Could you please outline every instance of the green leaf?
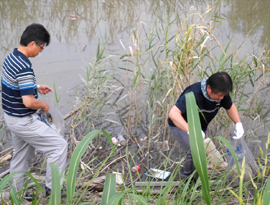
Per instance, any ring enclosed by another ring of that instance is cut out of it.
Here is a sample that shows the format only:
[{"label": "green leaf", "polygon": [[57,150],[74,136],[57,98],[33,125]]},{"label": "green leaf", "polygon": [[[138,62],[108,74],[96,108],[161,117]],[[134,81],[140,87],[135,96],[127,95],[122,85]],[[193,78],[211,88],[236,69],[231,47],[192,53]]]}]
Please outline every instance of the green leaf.
[{"label": "green leaf", "polygon": [[107,173],[106,176],[104,188],[103,192],[102,197],[101,205],[108,205],[109,203],[110,198],[111,198],[115,195],[116,187],[116,175],[114,174]]},{"label": "green leaf", "polygon": [[268,177],[267,183],[264,191],[263,198],[263,205],[269,205],[270,203],[270,177]]},{"label": "green leaf", "polygon": [[190,146],[191,148],[192,156],[194,164],[199,175],[202,183],[202,195],[206,203],[209,205],[211,204],[210,190],[209,183],[207,168],[207,164],[206,153],[204,145],[203,136],[202,137],[201,127],[197,106],[193,92],[190,92],[185,95],[186,99],[187,115],[189,131]]},{"label": "green leaf", "polygon": [[[128,190],[123,191],[116,194],[110,199],[110,205],[118,205],[120,201],[125,195],[133,197],[134,199],[143,204],[148,205],[148,203],[142,196],[131,193],[134,191],[132,189],[128,189]],[[138,204],[137,202],[136,204]]]},{"label": "green leaf", "polygon": [[1,194],[3,190],[6,186],[7,185],[9,184],[11,180],[16,174],[24,172],[32,179],[35,184],[39,189],[43,190],[41,186],[37,181],[29,172],[21,171],[16,171],[18,172],[14,172],[4,177],[0,182],[0,192]]},{"label": "green leaf", "polygon": [[61,177],[59,173],[59,169],[57,164],[55,163],[51,163],[50,166],[51,167],[52,183],[51,195],[49,200],[49,204],[52,205],[56,205],[61,204]]},{"label": "green leaf", "polygon": [[[132,197],[139,202],[143,204],[148,205],[148,203],[142,196],[130,193],[130,194],[127,195]],[[138,204],[137,202],[136,204]]]},{"label": "green leaf", "polygon": [[15,190],[10,192],[10,196],[15,205],[21,205],[21,203],[16,195],[16,190],[14,189]]},{"label": "green leaf", "polygon": [[74,150],[71,158],[70,163],[67,179],[67,193],[68,203],[71,204],[73,199],[75,190],[76,183],[76,177],[79,167],[79,165],[81,158],[85,152],[89,144],[94,138],[96,136],[102,131],[99,130],[93,130],[84,137],[79,144]]},{"label": "green leaf", "polygon": [[59,103],[59,99],[60,100],[57,94],[57,90],[54,82],[54,89],[55,99],[57,103]]},{"label": "green leaf", "polygon": [[0,192],[1,194],[4,188],[5,188],[7,184],[9,184],[10,181],[16,174],[24,172],[25,171],[18,171],[13,173],[12,173],[8,175],[1,179],[0,184]]},{"label": "green leaf", "polygon": [[117,193],[117,194],[113,196],[110,200],[110,204],[113,205],[118,205],[120,200],[122,199],[127,192],[128,191],[130,190],[128,190],[126,191]]}]

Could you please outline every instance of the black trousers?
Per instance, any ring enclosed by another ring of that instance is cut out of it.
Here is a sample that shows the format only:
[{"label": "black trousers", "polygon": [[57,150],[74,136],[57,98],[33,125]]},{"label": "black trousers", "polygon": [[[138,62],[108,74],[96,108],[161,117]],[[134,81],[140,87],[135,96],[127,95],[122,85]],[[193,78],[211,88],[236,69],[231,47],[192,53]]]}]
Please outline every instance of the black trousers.
[{"label": "black trousers", "polygon": [[184,162],[183,166],[180,171],[181,174],[183,178],[186,178],[190,176],[194,171],[196,169],[194,165],[191,152],[190,147],[189,135],[184,131],[176,127],[169,126],[171,132],[173,136],[180,144],[186,153],[186,158]]}]

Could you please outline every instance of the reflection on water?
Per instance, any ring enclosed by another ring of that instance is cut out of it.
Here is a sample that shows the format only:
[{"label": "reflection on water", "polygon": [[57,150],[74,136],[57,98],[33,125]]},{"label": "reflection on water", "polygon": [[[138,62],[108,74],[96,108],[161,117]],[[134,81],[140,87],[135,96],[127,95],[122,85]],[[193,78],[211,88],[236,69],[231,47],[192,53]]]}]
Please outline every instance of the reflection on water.
[{"label": "reflection on water", "polygon": [[[155,0],[127,1],[114,0],[110,1],[58,0],[49,1],[49,0],[38,1],[20,0],[8,0],[10,1],[0,0],[0,21],[1,61],[8,52],[15,46],[17,46],[20,35],[27,25],[33,22],[40,22],[48,29],[54,38],[60,43],[66,44],[66,47],[83,41],[82,39],[88,43],[99,38],[109,44],[119,43],[119,39],[127,38],[123,40],[128,42],[131,29],[135,27],[137,22],[142,21],[151,27],[154,27],[158,20],[166,23],[168,15],[179,21],[178,17],[183,17],[187,14],[190,7],[195,6],[200,11],[204,11],[215,3],[215,1],[205,1],[201,0],[187,1],[159,1]],[[227,0],[222,2],[213,10],[217,19],[226,23],[215,25],[224,31],[229,31],[230,35],[236,33],[240,33],[243,38],[248,35],[254,36],[255,48],[260,47],[264,44],[269,35],[270,27],[268,21],[268,0],[257,1],[253,0],[249,1],[242,0],[238,1]],[[68,20],[70,14],[78,15],[80,18],[76,20]]]},{"label": "reflection on water", "polygon": [[[92,62],[96,52],[99,37],[102,43],[106,46],[106,55],[115,55],[111,69],[117,68],[119,57],[131,44],[130,33],[132,33],[136,27],[138,22],[145,24],[145,29],[157,29],[156,33],[163,33],[158,30],[166,30],[168,16],[173,25],[174,30],[170,30],[171,35],[175,35],[176,31],[180,28],[181,21],[185,18],[191,6],[195,6],[199,12],[205,12],[207,8],[211,8],[215,1],[193,0],[186,0],[182,1],[174,0],[150,0],[126,1],[114,0],[106,1],[94,0],[90,1],[80,0],[42,0],[38,1],[24,0],[0,0],[0,63],[2,63],[6,55],[18,46],[19,39],[21,34],[27,25],[34,22],[38,22],[44,25],[49,31],[52,37],[52,41],[49,47],[44,50],[41,55],[34,59],[31,59],[37,76],[38,82],[46,83],[52,87],[56,86],[64,114],[68,113],[74,108],[76,92],[74,90],[81,82],[80,74],[84,79],[86,75],[85,68]],[[270,27],[268,20],[268,1],[224,0],[219,3],[211,12],[213,12],[213,23],[215,27],[216,36],[223,46],[227,45],[232,37],[233,46],[242,47],[241,51],[243,55],[250,53],[261,53],[263,45],[268,49],[270,43],[266,41],[269,35]],[[146,135],[147,131],[146,125],[142,123],[134,133],[136,132],[138,136]],[[128,106],[119,111],[119,116],[125,116],[125,112],[128,112]],[[71,13],[80,17],[73,20],[68,18]],[[164,38],[162,35],[157,38]],[[240,44],[245,40],[244,45]]]}]

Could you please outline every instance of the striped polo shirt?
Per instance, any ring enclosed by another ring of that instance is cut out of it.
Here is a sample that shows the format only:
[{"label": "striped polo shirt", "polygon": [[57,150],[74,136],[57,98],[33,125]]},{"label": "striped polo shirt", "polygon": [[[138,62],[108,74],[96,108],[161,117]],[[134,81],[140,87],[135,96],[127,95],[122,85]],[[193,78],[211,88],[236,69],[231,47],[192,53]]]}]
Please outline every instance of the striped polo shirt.
[{"label": "striped polo shirt", "polygon": [[14,51],[7,56],[3,64],[2,74],[1,78],[2,90],[2,108],[6,114],[18,117],[23,117],[34,113],[36,110],[30,109],[24,106],[22,99],[22,96],[27,95],[33,95],[36,99],[38,98],[36,80],[35,75],[33,71],[31,62],[29,60],[24,54],[20,52],[15,47]]}]

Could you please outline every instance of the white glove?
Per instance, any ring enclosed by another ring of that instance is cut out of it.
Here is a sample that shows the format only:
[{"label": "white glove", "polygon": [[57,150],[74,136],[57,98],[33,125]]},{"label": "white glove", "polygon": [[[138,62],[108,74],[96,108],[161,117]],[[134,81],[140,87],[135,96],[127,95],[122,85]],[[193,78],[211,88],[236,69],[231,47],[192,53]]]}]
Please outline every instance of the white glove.
[{"label": "white glove", "polygon": [[233,139],[239,139],[244,135],[244,131],[242,123],[236,123],[235,128],[235,132],[234,130],[235,137],[234,135]]},{"label": "white glove", "polygon": [[205,139],[205,135],[204,131],[201,130],[203,138],[204,139]]},{"label": "white glove", "polygon": [[[205,135],[204,131],[201,130],[203,138],[204,139],[205,139]],[[189,136],[189,131],[187,133]]]}]

